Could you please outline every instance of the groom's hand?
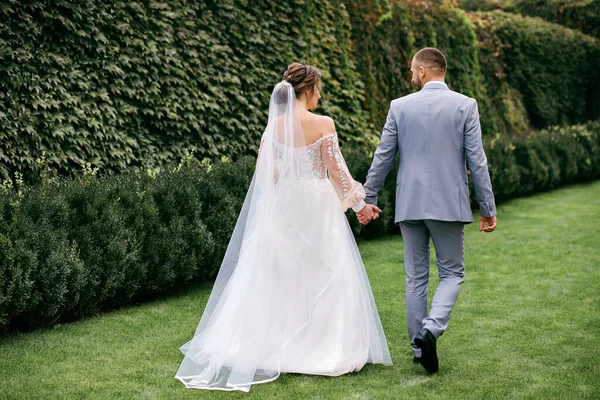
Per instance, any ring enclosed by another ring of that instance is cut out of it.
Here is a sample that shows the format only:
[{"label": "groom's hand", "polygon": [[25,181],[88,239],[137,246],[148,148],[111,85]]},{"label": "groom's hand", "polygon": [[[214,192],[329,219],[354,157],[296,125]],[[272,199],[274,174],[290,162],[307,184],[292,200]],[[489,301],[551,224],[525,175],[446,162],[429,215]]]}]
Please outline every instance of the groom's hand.
[{"label": "groom's hand", "polygon": [[376,206],[371,204],[367,204],[363,209],[356,213],[358,219],[361,224],[366,225],[372,220],[379,218],[379,214],[383,211]]},{"label": "groom's hand", "polygon": [[488,233],[494,231],[496,227],[496,224],[497,220],[496,216],[492,216],[494,217],[481,217],[480,220],[479,232],[483,231]]}]

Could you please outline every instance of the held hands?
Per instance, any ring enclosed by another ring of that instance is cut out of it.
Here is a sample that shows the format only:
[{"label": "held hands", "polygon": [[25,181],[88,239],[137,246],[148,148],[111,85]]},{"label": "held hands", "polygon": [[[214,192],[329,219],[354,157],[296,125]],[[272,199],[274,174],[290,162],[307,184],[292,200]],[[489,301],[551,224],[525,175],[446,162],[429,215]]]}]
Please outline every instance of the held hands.
[{"label": "held hands", "polygon": [[371,204],[367,204],[363,209],[356,213],[358,219],[361,224],[366,225],[374,219],[379,219],[379,214],[383,211],[376,206]]},{"label": "held hands", "polygon": [[479,232],[483,231],[487,233],[493,232],[495,230],[496,226],[497,219],[496,216],[492,216],[494,217],[481,217],[480,219]]},{"label": "held hands", "polygon": [[[361,224],[366,225],[375,219],[379,219],[379,214],[383,211],[376,206],[371,204],[367,204],[363,209],[356,213],[358,219]],[[491,233],[495,230],[497,223],[497,219],[495,215],[491,217],[480,217],[480,223],[479,230],[487,233]]]}]

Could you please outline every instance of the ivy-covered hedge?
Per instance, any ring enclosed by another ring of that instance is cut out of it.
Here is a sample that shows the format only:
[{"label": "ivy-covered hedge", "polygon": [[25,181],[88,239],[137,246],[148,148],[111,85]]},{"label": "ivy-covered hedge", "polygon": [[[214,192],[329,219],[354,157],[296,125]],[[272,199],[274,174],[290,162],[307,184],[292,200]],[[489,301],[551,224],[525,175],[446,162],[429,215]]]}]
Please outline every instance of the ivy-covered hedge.
[{"label": "ivy-covered hedge", "polygon": [[6,0],[0,7],[0,178],[21,170],[27,180],[34,174],[35,160],[45,151],[52,169],[68,174],[78,170],[87,162],[106,171],[119,171],[163,164],[181,158],[185,149],[195,150],[198,157],[237,156],[254,153],[265,125],[270,92],[290,62],[299,61],[317,65],[324,75],[322,112],[335,117],[341,138],[361,140],[373,131],[362,105],[364,94],[359,76],[354,67],[347,12],[338,0],[255,1],[239,0],[202,1],[171,0],[162,2],[154,1],[86,0],[34,1]]},{"label": "ivy-covered hedge", "polygon": [[421,48],[429,46],[439,48],[447,57],[449,61],[447,81],[451,88],[479,100],[484,133],[506,131],[505,116],[493,108],[485,78],[482,73],[477,45],[477,39],[473,26],[466,13],[449,2],[417,1],[405,0],[401,1],[375,0],[368,1],[352,0],[345,3],[351,20],[358,69],[365,83],[367,96],[365,106],[370,112],[375,124],[379,129],[383,126],[391,100],[417,90],[411,82],[410,63],[413,55]]},{"label": "ivy-covered hedge", "polygon": [[[535,18],[531,18],[499,11],[489,13],[471,14],[472,19],[475,24],[481,50],[482,63],[490,88],[508,87],[525,107],[529,120],[533,127],[542,128],[554,125],[570,125],[600,118],[600,41],[570,29]],[[501,97],[494,100],[496,107],[512,119],[510,109],[505,107]]]},{"label": "ivy-covered hedge", "polygon": [[[90,167],[79,178],[52,178],[42,175],[40,184],[32,186],[6,180],[0,189],[0,331],[21,330],[50,325],[151,298],[179,289],[191,281],[209,281],[218,269],[250,182],[255,160],[250,157],[233,162],[221,162],[210,165],[200,164],[191,157],[186,157],[177,168],[124,174],[116,176],[96,176]],[[494,191],[498,202],[567,184],[600,178],[600,122],[567,128],[555,128],[525,137],[489,136],[484,139]],[[364,228],[348,213],[355,235],[370,238],[398,230],[393,224],[394,209],[395,175],[391,172],[379,197],[379,205],[384,211],[382,217]],[[356,178],[363,183],[372,159],[363,149],[343,148],[350,169]]]},{"label": "ivy-covered hedge", "polygon": [[368,94],[366,105],[377,127],[383,126],[390,100],[416,90],[411,86],[409,64],[412,56],[418,49],[427,46],[437,47],[447,55],[449,63],[447,80],[451,88],[477,99],[480,105],[482,128],[484,135],[497,133],[520,134],[535,128],[540,129],[559,124],[570,125],[600,118],[600,78],[598,66],[600,62],[600,42],[576,31],[534,18],[527,18],[499,11],[485,14],[468,14],[451,1],[375,0],[366,1],[352,0],[346,3],[352,24],[358,68],[365,82]]},{"label": "ivy-covered hedge", "polygon": [[62,176],[75,173],[87,162],[102,169],[105,173],[164,165],[183,156],[184,149],[194,150],[197,157],[217,159],[224,154],[233,158],[254,153],[265,123],[269,93],[289,62],[296,60],[317,65],[324,74],[324,99],[320,111],[335,118],[341,137],[349,142],[367,142],[383,125],[390,100],[413,91],[408,64],[415,51],[424,46],[437,46],[449,56],[449,86],[479,100],[484,134],[521,133],[531,127],[577,123],[600,117],[599,42],[557,25],[499,12],[469,16],[452,1],[370,0],[218,1],[170,1],[70,0],[27,2],[7,0],[0,7],[0,178],[21,171],[28,182],[37,176],[35,159],[45,152],[51,168]]},{"label": "ivy-covered hedge", "polygon": [[600,116],[598,41],[539,20],[500,13],[474,15],[473,21],[451,1],[377,0],[295,0],[290,2],[233,0],[191,2],[184,0],[160,2],[105,0],[71,0],[28,2],[6,0],[0,7],[0,178],[19,170],[28,181],[37,175],[35,161],[45,150],[49,165],[60,174],[72,174],[88,162],[106,172],[162,165],[182,157],[184,149],[194,150],[199,158],[254,154],[265,123],[269,93],[287,65],[294,60],[315,64],[324,72],[324,97],[321,111],[335,118],[341,137],[351,142],[368,140],[382,125],[391,99],[411,92],[409,61],[415,51],[424,46],[437,46],[449,56],[449,86],[479,100],[484,134],[525,132],[529,127],[577,123]]},{"label": "ivy-covered hedge", "polygon": [[501,9],[507,12],[518,13],[528,16],[535,17],[539,17],[549,22],[557,23],[572,29],[576,29],[588,35],[600,38],[600,0],[460,0],[460,6],[466,10],[475,11],[490,11],[496,9]]}]

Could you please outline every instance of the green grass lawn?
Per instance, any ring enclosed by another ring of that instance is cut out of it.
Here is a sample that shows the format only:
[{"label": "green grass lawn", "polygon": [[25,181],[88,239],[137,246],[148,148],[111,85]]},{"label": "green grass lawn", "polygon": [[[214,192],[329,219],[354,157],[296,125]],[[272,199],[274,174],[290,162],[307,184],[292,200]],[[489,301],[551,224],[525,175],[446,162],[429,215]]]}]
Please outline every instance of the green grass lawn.
[{"label": "green grass lawn", "polygon": [[[211,289],[210,285],[197,286],[173,297],[46,330],[0,338],[0,398],[19,399],[42,398],[149,398],[172,399],[201,398],[304,399],[481,399],[494,398],[567,399],[600,398],[600,181],[514,201],[499,207],[499,226],[493,234],[478,233],[476,224],[466,226],[466,270],[465,281],[448,330],[438,341],[440,371],[431,377],[418,365],[413,365],[406,329],[404,306],[404,275],[402,261],[402,242],[399,236],[360,244],[394,362],[392,367],[367,365],[362,371],[336,378],[284,374],[275,382],[254,386],[250,393],[189,390],[173,378],[182,357],[178,347],[192,337]],[[438,283],[435,271],[431,283]]]}]

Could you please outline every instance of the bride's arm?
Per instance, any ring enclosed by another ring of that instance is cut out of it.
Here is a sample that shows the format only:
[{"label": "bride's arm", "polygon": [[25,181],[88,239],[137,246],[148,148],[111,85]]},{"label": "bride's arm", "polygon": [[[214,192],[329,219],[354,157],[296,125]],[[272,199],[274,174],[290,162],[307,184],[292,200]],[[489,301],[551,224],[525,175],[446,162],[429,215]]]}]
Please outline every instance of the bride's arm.
[{"label": "bride's arm", "polygon": [[333,133],[324,136],[323,144],[321,148],[322,154],[328,173],[329,177],[337,191],[342,203],[342,208],[345,212],[350,207],[356,212],[360,211],[365,205],[364,199],[365,193],[362,185],[353,179],[348,169],[340,149],[337,135],[334,130]]}]

